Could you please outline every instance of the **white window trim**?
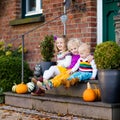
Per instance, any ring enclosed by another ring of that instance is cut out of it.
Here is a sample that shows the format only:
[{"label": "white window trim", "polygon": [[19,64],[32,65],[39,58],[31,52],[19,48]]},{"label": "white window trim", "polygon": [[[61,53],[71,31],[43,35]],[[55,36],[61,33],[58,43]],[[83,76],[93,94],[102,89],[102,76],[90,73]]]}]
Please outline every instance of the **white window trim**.
[{"label": "white window trim", "polygon": [[103,3],[103,0],[97,0],[97,44],[102,43],[103,42],[102,38],[103,40],[103,32],[102,34],[103,27],[102,18],[103,20],[102,16],[103,17],[102,13],[102,9],[103,5],[102,7]]},{"label": "white window trim", "polygon": [[42,0],[36,0],[36,7],[35,11],[28,11],[28,1],[30,0],[26,0],[26,12],[25,16],[28,16],[35,15],[43,13],[42,6]]}]

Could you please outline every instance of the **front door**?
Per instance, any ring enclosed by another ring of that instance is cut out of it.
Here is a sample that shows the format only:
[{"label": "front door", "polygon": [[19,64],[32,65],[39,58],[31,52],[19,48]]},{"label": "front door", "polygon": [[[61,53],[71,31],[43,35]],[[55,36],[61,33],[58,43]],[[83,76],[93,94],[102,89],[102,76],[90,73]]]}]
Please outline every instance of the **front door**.
[{"label": "front door", "polygon": [[119,7],[117,5],[118,2],[120,2],[120,0],[103,0],[103,42],[105,41],[109,41],[109,40],[111,41],[115,41],[115,25],[114,16],[118,14]]}]

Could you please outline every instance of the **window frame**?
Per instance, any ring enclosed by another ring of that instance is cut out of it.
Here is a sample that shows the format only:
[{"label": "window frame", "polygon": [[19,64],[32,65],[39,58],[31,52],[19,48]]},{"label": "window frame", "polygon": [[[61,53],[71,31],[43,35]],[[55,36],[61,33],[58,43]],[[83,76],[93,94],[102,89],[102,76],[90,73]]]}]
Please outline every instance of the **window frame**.
[{"label": "window frame", "polygon": [[36,7],[34,11],[30,11],[28,10],[29,6],[28,8],[29,0],[25,0],[26,4],[25,5],[25,12],[24,17],[27,17],[41,14],[43,13],[42,4],[42,0],[36,0]]}]

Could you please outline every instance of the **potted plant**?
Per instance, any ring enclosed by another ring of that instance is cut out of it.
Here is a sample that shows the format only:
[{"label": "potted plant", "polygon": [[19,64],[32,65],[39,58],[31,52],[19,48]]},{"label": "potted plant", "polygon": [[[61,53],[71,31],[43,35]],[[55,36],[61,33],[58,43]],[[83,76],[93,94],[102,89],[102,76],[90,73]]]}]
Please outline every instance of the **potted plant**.
[{"label": "potted plant", "polygon": [[43,75],[44,71],[48,69],[50,69],[48,68],[52,65],[55,65],[56,63],[57,62],[53,62],[52,59],[54,56],[54,36],[52,35],[46,35],[44,39],[40,42],[40,51],[42,59],[42,61],[35,66],[34,76],[35,74],[38,78],[40,75]]},{"label": "potted plant", "polygon": [[120,46],[116,43],[112,41],[106,41],[108,42],[104,42],[96,46],[94,54],[95,63],[96,63],[98,70],[98,80],[100,87],[101,94],[101,98],[102,102],[111,103],[120,103],[120,93],[119,95],[120,91]]}]

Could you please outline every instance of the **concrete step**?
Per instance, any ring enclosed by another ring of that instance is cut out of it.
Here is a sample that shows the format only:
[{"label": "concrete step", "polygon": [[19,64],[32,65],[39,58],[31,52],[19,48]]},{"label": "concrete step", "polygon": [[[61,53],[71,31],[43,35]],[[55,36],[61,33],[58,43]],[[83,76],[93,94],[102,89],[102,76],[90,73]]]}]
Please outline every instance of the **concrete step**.
[{"label": "concrete step", "polygon": [[45,96],[33,96],[30,94],[18,94],[10,92],[6,92],[5,95],[5,104],[8,105],[18,107],[27,108],[33,110],[40,110],[52,113],[62,114],[64,115],[69,114],[73,114],[71,115],[83,117],[90,119],[88,118],[95,120],[120,120],[120,104],[110,104],[102,103],[101,101],[89,102],[84,102],[81,97],[73,97],[67,96],[46,94]]},{"label": "concrete step", "polygon": [[[30,94],[18,94],[10,92],[6,92],[5,95],[5,104],[8,105],[25,108],[39,110],[41,110],[52,113],[67,114],[72,114],[72,115],[84,117],[89,119],[93,118],[93,120],[120,120],[120,104],[110,104],[102,103],[101,101],[89,102],[84,102],[82,98],[83,91],[86,89],[86,84],[87,82],[83,83],[79,83],[74,86],[72,86],[68,89],[66,89],[62,86],[61,86],[57,88],[46,91],[46,92],[45,96],[33,96]],[[95,84],[98,88],[99,87],[98,82],[97,80],[89,80],[90,83],[93,88],[96,86],[94,86]]]},{"label": "concrete step", "polygon": [[[70,87],[71,88],[66,89],[64,86],[59,86],[61,87],[50,89],[52,90],[47,90],[46,92],[47,94],[60,95],[68,96],[75,97],[82,97],[83,92],[87,87],[87,80],[86,82],[82,82]],[[90,83],[92,88],[95,88],[95,85],[98,89],[99,88],[98,81],[99,80],[89,80]]]}]

